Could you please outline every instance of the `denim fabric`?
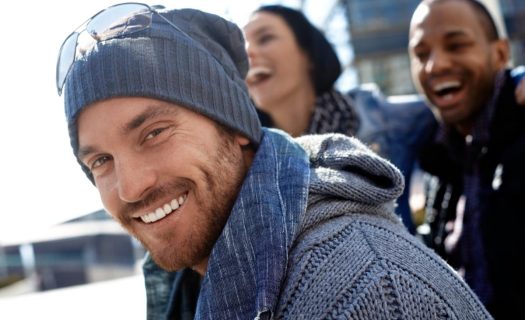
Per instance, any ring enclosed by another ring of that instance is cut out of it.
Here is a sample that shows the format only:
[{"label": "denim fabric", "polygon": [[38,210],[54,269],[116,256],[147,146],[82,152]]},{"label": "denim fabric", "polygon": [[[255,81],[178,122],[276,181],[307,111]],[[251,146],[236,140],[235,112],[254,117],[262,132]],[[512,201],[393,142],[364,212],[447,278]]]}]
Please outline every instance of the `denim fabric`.
[{"label": "denim fabric", "polygon": [[525,78],[525,66],[519,66],[511,70],[511,76],[513,79],[516,86],[518,86],[518,85],[523,78]]},{"label": "denim fabric", "polygon": [[421,97],[415,95],[399,97],[387,100],[381,93],[378,87],[372,84],[366,84],[348,93],[354,99],[360,121],[360,126],[356,136],[373,150],[393,163],[402,172],[405,179],[405,189],[398,201],[396,212],[402,219],[411,234],[415,234],[415,227],[412,220],[409,204],[410,180],[416,164],[417,156],[422,146],[430,141],[437,124],[434,116]]},{"label": "denim fabric", "polygon": [[172,284],[177,274],[174,272],[166,272],[155,264],[149,253],[147,253],[142,267],[144,275],[146,291],[147,305],[147,319],[150,320],[166,319],[171,305],[170,298],[172,288]]}]

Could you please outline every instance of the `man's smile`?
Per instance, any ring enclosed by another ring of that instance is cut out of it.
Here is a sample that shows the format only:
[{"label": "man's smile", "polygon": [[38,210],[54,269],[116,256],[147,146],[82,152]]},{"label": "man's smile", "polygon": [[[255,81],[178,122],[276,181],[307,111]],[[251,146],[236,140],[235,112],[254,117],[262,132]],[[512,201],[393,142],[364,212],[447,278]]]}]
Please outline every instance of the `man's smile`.
[{"label": "man's smile", "polygon": [[160,220],[164,218],[180,208],[185,202],[189,193],[186,193],[177,197],[176,197],[169,202],[156,209],[151,212],[146,213],[141,215],[137,215],[132,218],[138,219],[140,218],[143,222],[149,224]]}]

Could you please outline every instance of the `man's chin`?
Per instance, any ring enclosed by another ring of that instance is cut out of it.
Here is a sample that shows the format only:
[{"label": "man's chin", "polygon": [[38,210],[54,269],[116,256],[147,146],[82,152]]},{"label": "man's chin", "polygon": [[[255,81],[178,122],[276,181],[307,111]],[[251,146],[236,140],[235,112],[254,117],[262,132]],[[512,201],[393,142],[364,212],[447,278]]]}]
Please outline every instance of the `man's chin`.
[{"label": "man's chin", "polygon": [[461,117],[455,114],[444,112],[438,112],[440,116],[440,119],[444,124],[449,125],[455,126],[456,125],[462,121]]},{"label": "man's chin", "polygon": [[187,268],[192,268],[196,266],[201,264],[203,261],[207,261],[206,257],[201,257],[206,255],[201,254],[185,252],[171,252],[167,249],[159,250],[148,250],[153,260],[158,266],[164,270],[169,272],[173,272],[181,270]]},{"label": "man's chin", "polygon": [[455,105],[448,105],[444,106],[437,103],[433,100],[429,100],[432,107],[432,111],[438,120],[443,123],[447,125],[454,125],[463,120],[463,117],[461,113],[462,106],[457,104]]},{"label": "man's chin", "polygon": [[163,255],[161,256],[155,254],[150,252],[151,256],[153,260],[159,267],[168,272],[173,272],[181,270],[192,264],[190,264],[187,266],[183,263],[173,258],[169,258]]}]

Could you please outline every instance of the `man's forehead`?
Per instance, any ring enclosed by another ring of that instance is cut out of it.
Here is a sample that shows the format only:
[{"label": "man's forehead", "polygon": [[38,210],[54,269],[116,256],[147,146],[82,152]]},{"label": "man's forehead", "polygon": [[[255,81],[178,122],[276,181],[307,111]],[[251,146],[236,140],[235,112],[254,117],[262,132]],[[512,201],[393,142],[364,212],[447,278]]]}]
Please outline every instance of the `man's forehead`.
[{"label": "man's forehead", "polygon": [[429,6],[426,4],[421,3],[416,9],[413,14],[412,17],[410,25],[411,30],[416,27],[414,26],[420,25],[423,21],[428,15],[430,10]]},{"label": "man's forehead", "polygon": [[441,1],[432,1],[429,3],[422,3],[418,6],[413,15],[410,26],[410,42],[421,40],[424,35],[437,35],[447,37],[462,35],[470,35],[482,30],[479,19],[475,17],[472,9],[465,1],[458,1],[445,0]]}]

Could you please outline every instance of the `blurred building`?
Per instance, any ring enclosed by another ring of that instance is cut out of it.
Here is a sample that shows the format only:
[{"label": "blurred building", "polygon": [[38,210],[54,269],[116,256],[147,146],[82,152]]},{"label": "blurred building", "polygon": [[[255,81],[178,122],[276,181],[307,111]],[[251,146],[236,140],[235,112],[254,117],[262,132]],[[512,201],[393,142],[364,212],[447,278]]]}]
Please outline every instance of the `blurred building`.
[{"label": "blurred building", "polygon": [[[0,296],[47,290],[119,278],[136,274],[138,270],[138,263],[142,258],[145,252],[142,247],[132,238],[104,211],[102,210],[60,224],[21,242],[9,243],[3,243],[0,247]],[[16,287],[16,290],[10,290],[10,287]]]},{"label": "blurred building", "polygon": [[410,94],[415,92],[411,79],[409,58],[407,54],[409,23],[412,15],[420,0],[344,0],[339,3],[345,7],[346,13],[348,19],[354,53],[354,63],[360,83],[375,82],[386,95]]},{"label": "blurred building", "polygon": [[[324,9],[320,10],[318,1],[312,0],[304,0],[298,2],[295,6],[303,11],[319,28],[323,30],[336,49],[345,70],[337,86],[344,91],[360,84],[374,82],[386,95],[401,95],[415,93],[410,74],[410,65],[407,53],[409,22],[412,14],[420,0],[340,0],[323,2]],[[286,1],[280,2],[287,5]]]},{"label": "blurred building", "polygon": [[[323,4],[327,7],[319,13],[319,9],[311,9],[319,4],[314,0],[304,0],[299,2],[297,6],[324,31],[337,49],[339,55],[348,73],[354,73],[353,85],[372,82],[376,83],[386,95],[399,95],[416,93],[410,74],[410,64],[407,51],[409,26],[411,17],[420,0],[346,0],[328,1]],[[494,15],[497,22],[511,41],[512,54],[514,65],[525,65],[525,0],[480,0],[486,4]]]},{"label": "blurred building", "polygon": [[525,0],[499,0],[501,11],[506,29],[507,35],[510,40],[511,44],[512,56],[514,65],[525,65]]}]

